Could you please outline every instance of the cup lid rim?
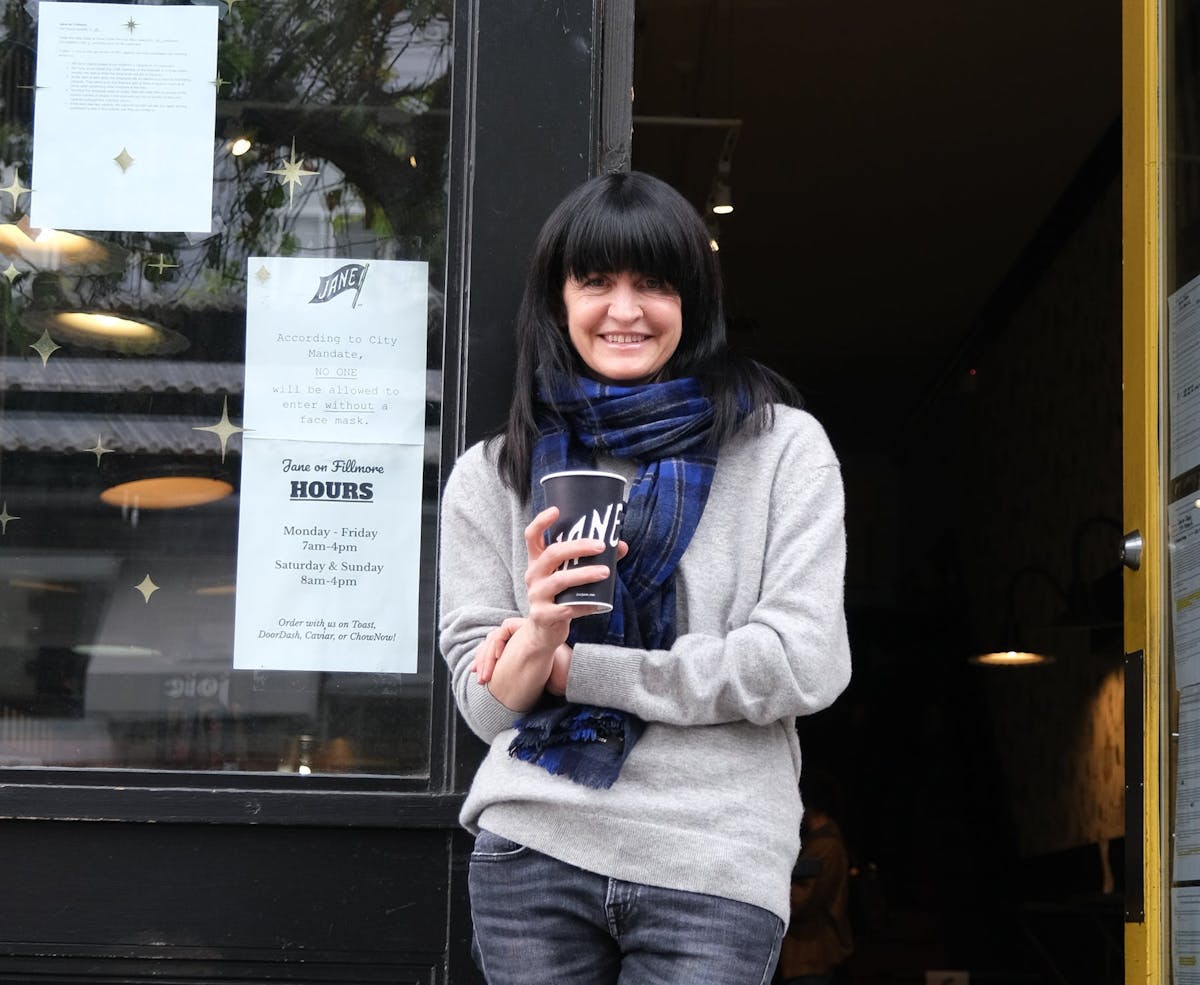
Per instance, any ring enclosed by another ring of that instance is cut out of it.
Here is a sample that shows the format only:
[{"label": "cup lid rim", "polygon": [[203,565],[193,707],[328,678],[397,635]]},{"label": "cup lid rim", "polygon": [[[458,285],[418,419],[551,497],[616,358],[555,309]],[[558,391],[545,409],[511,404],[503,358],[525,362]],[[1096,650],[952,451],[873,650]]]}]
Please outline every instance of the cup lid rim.
[{"label": "cup lid rim", "polygon": [[620,480],[624,485],[627,481],[624,476],[617,473],[608,471],[591,469],[576,469],[574,470],[566,470],[550,473],[543,476],[539,479],[539,483],[544,483],[549,479],[567,476],[573,476],[584,475],[606,477]]}]

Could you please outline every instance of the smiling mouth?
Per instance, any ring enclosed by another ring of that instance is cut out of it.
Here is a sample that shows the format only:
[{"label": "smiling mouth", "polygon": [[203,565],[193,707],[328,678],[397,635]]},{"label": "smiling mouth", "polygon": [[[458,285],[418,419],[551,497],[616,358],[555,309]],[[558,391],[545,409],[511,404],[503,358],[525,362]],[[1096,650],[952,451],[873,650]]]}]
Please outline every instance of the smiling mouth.
[{"label": "smiling mouth", "polygon": [[614,344],[633,344],[647,341],[649,337],[634,335],[623,335],[609,334],[601,337],[607,342]]}]

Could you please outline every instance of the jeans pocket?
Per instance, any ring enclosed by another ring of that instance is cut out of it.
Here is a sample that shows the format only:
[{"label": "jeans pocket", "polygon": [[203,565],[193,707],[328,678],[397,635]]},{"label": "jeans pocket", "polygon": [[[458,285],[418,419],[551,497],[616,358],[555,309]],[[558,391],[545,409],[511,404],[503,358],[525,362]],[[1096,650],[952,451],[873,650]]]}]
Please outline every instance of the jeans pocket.
[{"label": "jeans pocket", "polygon": [[499,861],[517,857],[530,851],[527,847],[489,831],[481,828],[476,838],[471,855],[472,860],[481,861]]}]

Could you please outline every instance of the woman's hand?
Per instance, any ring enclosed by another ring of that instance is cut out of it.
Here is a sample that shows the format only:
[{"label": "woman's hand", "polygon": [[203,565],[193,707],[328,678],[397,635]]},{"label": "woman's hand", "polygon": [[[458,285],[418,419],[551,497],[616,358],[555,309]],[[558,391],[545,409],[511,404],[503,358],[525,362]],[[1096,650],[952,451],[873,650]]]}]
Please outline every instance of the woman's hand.
[{"label": "woman's hand", "polygon": [[[491,679],[497,662],[503,654],[505,645],[512,636],[526,621],[521,618],[509,618],[500,627],[491,631],[477,652],[470,670],[475,673],[479,684],[487,684]],[[564,643],[555,650],[552,660],[550,673],[544,689],[557,696],[564,696],[572,654],[572,647],[568,644]]]},{"label": "woman's hand", "polygon": [[[558,508],[550,507],[537,515],[524,531],[529,558],[525,579],[529,602],[528,617],[509,619],[489,633],[476,656],[474,666],[481,683],[486,683],[494,696],[513,711],[525,711],[533,706],[546,688],[554,668],[556,651],[565,646],[572,618],[583,614],[578,608],[556,604],[555,597],[565,589],[604,580],[610,572],[606,565],[583,564],[560,570],[568,561],[588,559],[604,552],[604,543],[598,540],[584,539],[546,544],[546,533],[558,516]],[[564,672],[561,685],[565,688]]]},{"label": "woman's hand", "polygon": [[496,663],[502,654],[505,646],[511,637],[525,622],[524,618],[515,617],[504,620],[501,626],[490,631],[483,642],[476,651],[470,670],[475,673],[479,684],[486,684],[490,681]]},{"label": "woman's hand", "polygon": [[[511,617],[490,632],[478,649],[472,662],[471,671],[476,674],[478,684],[487,684],[491,680],[497,663],[504,653],[508,642],[528,621],[522,617]],[[556,696],[564,696],[572,655],[572,648],[565,642],[554,650],[549,677],[544,688]],[[628,553],[629,545],[621,539],[618,544],[618,560]]]},{"label": "woman's hand", "polygon": [[[566,589],[605,580],[609,574],[608,566],[586,563],[587,559],[603,553],[605,546],[601,540],[583,539],[546,543],[546,533],[559,515],[558,508],[552,506],[541,512],[526,528],[524,534],[530,560],[525,576],[529,605],[529,620],[539,644],[545,645],[551,655],[556,647],[566,641],[571,619],[582,614],[578,608],[556,604],[555,598]],[[580,562],[577,566],[561,570],[570,561]]]}]

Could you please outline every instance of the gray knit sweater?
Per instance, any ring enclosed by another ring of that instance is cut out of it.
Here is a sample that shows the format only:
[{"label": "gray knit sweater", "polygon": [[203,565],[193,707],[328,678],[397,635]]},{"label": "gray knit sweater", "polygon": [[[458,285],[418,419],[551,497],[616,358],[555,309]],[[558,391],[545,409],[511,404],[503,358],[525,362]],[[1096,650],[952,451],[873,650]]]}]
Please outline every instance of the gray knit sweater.
[{"label": "gray knit sweater", "polygon": [[[650,651],[597,644],[575,646],[565,695],[570,701],[631,711],[649,724],[611,789],[591,789],[508,755],[514,715],[469,673],[475,647],[503,618],[528,612],[524,576],[528,560],[522,534],[530,513],[500,481],[490,450],[476,444],[455,464],[442,503],[440,641],[461,715],[490,748],[465,801],[460,821],[473,832],[481,827],[586,870],[629,881],[710,894],[755,904],[788,920],[790,875],[798,851],[800,754],[793,718],[827,707],[847,685],[851,670],[843,608],[844,559],[843,502],[839,465],[820,425],[804,411],[778,406],[774,428],[761,436],[738,436],[722,447],[705,512],[677,571],[677,639],[670,649]],[[601,465],[631,474],[631,463],[606,460]]]}]

